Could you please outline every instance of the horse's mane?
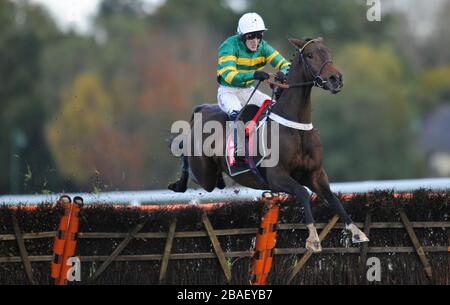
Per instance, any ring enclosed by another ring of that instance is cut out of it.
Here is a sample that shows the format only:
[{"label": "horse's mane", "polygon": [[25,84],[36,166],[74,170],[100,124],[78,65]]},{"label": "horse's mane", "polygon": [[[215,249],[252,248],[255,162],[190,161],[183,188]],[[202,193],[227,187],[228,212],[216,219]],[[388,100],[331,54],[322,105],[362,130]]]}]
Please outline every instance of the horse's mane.
[{"label": "horse's mane", "polygon": [[[286,76],[287,77],[288,77],[290,70],[291,67],[292,67],[292,63],[293,63],[296,56],[297,56],[297,52],[295,52],[292,56],[291,60],[290,58],[291,66],[287,71]],[[276,96],[276,100],[278,100],[281,96],[281,95],[284,90],[285,89],[279,88],[277,88]],[[305,38],[303,39],[306,43],[314,39],[310,38]]]}]

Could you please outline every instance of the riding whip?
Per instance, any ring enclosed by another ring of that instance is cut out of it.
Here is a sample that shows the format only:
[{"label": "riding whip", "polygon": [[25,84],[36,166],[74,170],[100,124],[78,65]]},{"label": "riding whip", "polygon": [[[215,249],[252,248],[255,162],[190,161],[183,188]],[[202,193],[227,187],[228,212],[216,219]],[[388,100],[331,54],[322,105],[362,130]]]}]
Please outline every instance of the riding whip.
[{"label": "riding whip", "polygon": [[235,120],[236,123],[239,119],[244,109],[247,105],[255,93],[261,83],[261,81],[260,79],[254,89],[249,98],[242,108],[239,112]]}]

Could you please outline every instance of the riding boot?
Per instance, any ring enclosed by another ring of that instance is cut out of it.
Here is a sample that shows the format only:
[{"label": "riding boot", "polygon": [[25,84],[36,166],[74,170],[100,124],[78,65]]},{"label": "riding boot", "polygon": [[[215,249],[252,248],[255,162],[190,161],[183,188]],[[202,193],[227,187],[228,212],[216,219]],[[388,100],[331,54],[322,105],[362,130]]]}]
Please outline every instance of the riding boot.
[{"label": "riding boot", "polygon": [[245,157],[246,156],[242,156],[238,155],[238,130],[236,125],[237,121],[236,120],[239,113],[236,110],[229,114],[229,116],[230,120],[234,122],[233,129],[234,152],[234,158],[236,162],[233,166],[238,166],[242,167],[247,165],[248,163]]}]

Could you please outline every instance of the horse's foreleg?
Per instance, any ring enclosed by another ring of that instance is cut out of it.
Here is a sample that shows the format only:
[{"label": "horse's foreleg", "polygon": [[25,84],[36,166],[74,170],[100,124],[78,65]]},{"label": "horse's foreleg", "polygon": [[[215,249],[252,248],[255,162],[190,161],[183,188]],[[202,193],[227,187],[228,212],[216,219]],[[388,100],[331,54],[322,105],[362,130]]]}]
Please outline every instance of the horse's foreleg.
[{"label": "horse's foreleg", "polygon": [[285,192],[294,195],[297,203],[302,205],[304,209],[305,217],[305,222],[309,231],[309,236],[306,242],[306,248],[311,250],[314,252],[320,252],[321,250],[320,240],[318,236],[313,217],[311,209],[310,200],[310,195],[306,188],[300,184],[286,172],[279,170],[278,171],[274,170],[274,172],[268,173],[267,178],[269,185],[270,189],[275,192]]},{"label": "horse's foreleg", "polygon": [[295,196],[296,202],[297,203],[302,205],[304,209],[305,215],[305,222],[307,225],[314,224],[309,197],[310,195],[306,188],[298,183],[295,179],[291,177],[288,173],[281,172],[278,174],[268,174],[267,178],[270,189],[275,192],[285,192]]},{"label": "horse's foreleg", "polygon": [[312,189],[318,196],[326,201],[335,211],[346,225],[346,229],[350,231],[352,235],[352,241],[355,243],[369,241],[365,234],[354,225],[352,220],[348,214],[345,210],[341,202],[330,189],[328,177],[324,169],[323,168],[313,174],[311,178],[311,183]]},{"label": "horse's foreleg", "polygon": [[326,201],[330,206],[339,216],[343,222],[347,225],[351,224],[352,220],[348,214],[343,207],[340,201],[330,189],[328,177],[326,173],[323,168],[318,171],[313,173],[311,179],[311,183],[312,189],[318,196]]}]

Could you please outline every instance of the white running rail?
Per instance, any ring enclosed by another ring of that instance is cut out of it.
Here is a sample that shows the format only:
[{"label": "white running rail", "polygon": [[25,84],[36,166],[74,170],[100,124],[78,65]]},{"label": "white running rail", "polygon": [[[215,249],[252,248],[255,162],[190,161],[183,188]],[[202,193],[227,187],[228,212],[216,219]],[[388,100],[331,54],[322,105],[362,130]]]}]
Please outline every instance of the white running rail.
[{"label": "white running rail", "polygon": [[[260,198],[263,191],[246,188],[237,187],[235,188],[227,188],[223,190],[215,190],[209,193],[199,189],[190,190],[184,193],[177,193],[167,190],[141,191],[108,192],[102,193],[68,193],[69,197],[81,196],[84,200],[84,204],[125,204],[129,205],[152,204],[162,205],[180,203],[178,204],[188,203],[192,204],[231,201],[246,201],[257,200]],[[333,192],[346,194],[355,193],[365,193],[380,190],[393,190],[396,192],[408,192],[420,189],[430,189],[433,191],[441,191],[450,190],[450,178],[434,178],[430,179],[394,180],[354,182],[336,183],[331,183],[331,188]],[[34,195],[0,195],[0,204],[12,205],[25,204],[39,204],[44,202],[55,203],[61,194],[51,194],[41,195],[38,194]]]}]

